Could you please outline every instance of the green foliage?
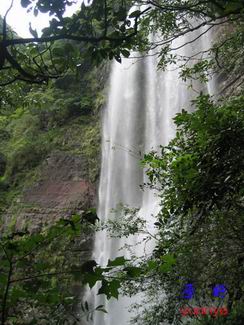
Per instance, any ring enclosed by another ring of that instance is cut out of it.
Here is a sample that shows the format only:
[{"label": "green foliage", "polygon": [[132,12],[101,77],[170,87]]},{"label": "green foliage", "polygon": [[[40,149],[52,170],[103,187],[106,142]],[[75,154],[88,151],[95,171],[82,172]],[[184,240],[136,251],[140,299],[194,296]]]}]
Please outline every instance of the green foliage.
[{"label": "green foliage", "polygon": [[5,172],[6,166],[6,159],[3,154],[0,153],[0,176],[3,176]]},{"label": "green foliage", "polygon": [[7,159],[7,166],[5,176],[8,179],[13,181],[16,180],[16,176],[38,165],[46,155],[49,149],[49,146],[40,135],[39,126],[39,122],[37,118],[29,113],[28,111],[22,108],[17,108],[13,114],[6,116],[6,122],[5,122],[2,130],[9,135],[1,141],[0,145]]},{"label": "green foliage", "polygon": [[[182,289],[186,283],[192,282],[196,289],[193,301],[186,301],[194,306],[228,306],[229,316],[219,318],[205,317],[200,318],[188,317],[183,321],[187,324],[241,324],[243,317],[242,308],[244,295],[243,270],[243,240],[242,236],[244,220],[243,207],[243,133],[244,129],[243,96],[231,98],[227,101],[213,102],[207,95],[201,95],[192,102],[195,107],[194,113],[180,112],[174,119],[177,128],[175,138],[165,147],[161,147],[161,154],[153,152],[146,155],[142,163],[147,169],[149,183],[144,185],[157,190],[161,201],[161,208],[155,223],[157,230],[155,236],[146,230],[146,226],[137,214],[138,210],[120,206],[113,211],[118,219],[101,226],[110,231],[112,236],[120,237],[144,233],[144,242],[153,238],[156,244],[151,254],[126,260],[122,255],[102,268],[93,261],[85,280],[92,288],[97,282],[102,284],[98,294],[105,294],[108,299],[122,293],[130,295],[143,292],[146,298],[134,306],[136,313],[132,323],[152,325],[167,322],[181,325],[182,319],[179,309],[185,306],[186,300],[182,298]],[[224,299],[212,296],[212,287],[221,282],[228,288],[228,293]]]},{"label": "green foliage", "polygon": [[[225,300],[218,302],[228,304],[230,315],[223,320],[198,320],[198,324],[231,324],[235,318],[237,324],[242,318],[241,308],[236,314],[235,307],[241,305],[244,297],[243,286],[243,257],[241,248],[244,244],[242,237],[238,235],[243,231],[243,161],[243,134],[244,130],[243,101],[242,95],[221,103],[213,103],[208,96],[201,95],[193,102],[197,110],[193,113],[183,112],[176,115],[174,120],[177,127],[176,136],[166,147],[162,147],[161,154],[153,152],[145,156],[144,163],[148,167],[149,186],[153,187],[158,189],[162,207],[155,224],[158,229],[157,246],[153,253],[154,259],[166,254],[173,254],[177,259],[172,258],[173,268],[169,269],[168,275],[155,273],[151,284],[147,282],[149,297],[156,302],[159,296],[153,289],[156,283],[166,295],[162,307],[153,306],[144,309],[144,315],[134,320],[140,324],[156,324],[158,319],[171,321],[175,324],[180,323],[179,307],[185,302],[178,298],[185,281],[190,281],[196,286],[197,290],[193,301],[201,306],[211,306],[214,302],[209,288],[217,283],[224,283],[228,289],[228,295]],[[158,268],[168,271],[163,265]],[[154,265],[153,261],[149,262]]]},{"label": "green foliage", "polygon": [[214,206],[224,208],[229,206],[236,194],[237,196],[241,190],[242,176],[242,165],[243,153],[241,149],[243,146],[243,116],[242,107],[243,97],[235,98],[219,107],[212,103],[207,96],[201,96],[195,100],[195,104],[198,108],[197,112],[191,114],[184,111],[176,116],[174,120],[178,128],[175,139],[171,141],[168,147],[162,149],[162,155],[160,158],[155,152],[145,157],[145,163],[149,162],[151,168],[147,171],[151,182],[155,182],[159,181],[164,198],[164,207],[162,211],[162,220],[168,220],[177,213],[183,216],[194,212],[208,214],[209,210]]},{"label": "green foliage", "polygon": [[129,235],[139,233],[141,230],[143,233],[145,226],[145,221],[143,220],[139,217],[137,215],[139,209],[138,208],[134,208],[134,209],[128,207],[121,204],[119,204],[116,208],[111,211],[115,216],[115,218],[110,218],[106,223],[102,225],[102,229],[105,229],[109,231],[109,235],[112,237],[128,237]]},{"label": "green foliage", "polygon": [[[93,210],[87,211],[81,223],[78,218],[62,221],[57,225],[39,234],[14,233],[2,238],[0,289],[3,293],[1,300],[4,318],[8,318],[10,324],[35,324],[55,322],[69,323],[73,307],[77,300],[69,286],[78,280],[92,288],[99,282],[99,294],[105,294],[107,298],[118,298],[119,293],[133,294],[139,292],[146,292],[145,305],[135,306],[140,310],[133,322],[140,324],[154,325],[167,321],[174,324],[181,323],[179,309],[185,303],[178,298],[185,282],[190,279],[197,287],[196,304],[211,304],[217,301],[209,298],[211,286],[215,283],[224,283],[228,288],[228,295],[224,301],[232,312],[226,319],[215,319],[187,320],[188,323],[217,324],[242,323],[243,287],[243,192],[243,95],[224,102],[215,103],[207,96],[201,95],[193,102],[197,110],[192,114],[183,111],[174,118],[177,129],[176,137],[166,147],[162,147],[161,154],[152,152],[145,156],[143,163],[147,168],[148,186],[157,190],[161,199],[161,209],[155,224],[158,230],[155,236],[146,231],[145,224],[137,214],[137,209],[121,208],[120,219],[102,226],[112,232],[112,236],[127,236],[141,232],[157,241],[151,256],[129,261],[121,256],[101,268],[93,259],[81,265],[67,252],[68,238],[73,246],[85,222],[92,226],[98,218]],[[15,60],[21,63],[24,72],[15,65],[1,71],[1,82],[12,83],[1,89],[0,150],[7,159],[5,177],[0,184],[1,196],[8,191],[8,183],[21,186],[21,181],[55,148],[85,155],[89,162],[88,166],[90,179],[95,181],[98,174],[99,128],[96,115],[104,101],[96,70],[91,71],[92,62],[98,64],[108,59],[114,59],[120,62],[129,56],[131,51],[149,52],[151,48],[158,49],[159,66],[164,69],[168,63],[180,64],[182,68],[181,77],[185,80],[190,77],[206,82],[211,72],[222,71],[241,84],[243,69],[243,1],[166,1],[150,2],[150,7],[142,13],[142,8],[130,11],[135,1],[98,1],[91,7],[83,8],[71,17],[63,17],[65,7],[73,3],[68,1],[21,1],[23,7],[32,10],[36,16],[40,12],[49,13],[53,16],[49,27],[44,29],[39,41],[35,31],[29,28],[34,38],[32,43],[25,45],[25,40],[15,40],[15,35],[10,33],[7,47]],[[179,58],[172,48],[172,41],[180,36],[200,29],[203,25],[210,27],[223,21],[232,25],[195,65],[187,66],[187,62],[193,58]],[[20,83],[12,84],[14,79],[40,83],[63,75],[45,89],[41,87],[21,87]],[[91,318],[89,307],[86,303],[80,307]],[[96,306],[95,310],[106,312],[102,306]],[[5,67],[10,63],[3,56]],[[61,42],[64,34],[69,41]],[[191,25],[193,20],[200,23],[196,26]],[[213,55],[214,59],[207,58],[207,54]],[[159,41],[155,35],[162,34]]]},{"label": "green foliage", "polygon": [[[90,181],[95,182],[98,176],[99,168],[98,159],[100,147],[100,130],[99,115],[100,109],[104,103],[103,87],[106,76],[105,67],[100,67],[99,71],[93,68],[83,60],[80,67],[83,72],[66,74],[63,78],[58,79],[47,87],[33,86],[28,93],[26,88],[22,86],[21,97],[12,102],[6,100],[2,104],[0,114],[0,150],[5,160],[4,176],[3,181],[5,185],[1,190],[1,210],[5,207],[9,207],[13,202],[14,197],[22,192],[23,188],[29,187],[40,178],[40,168],[44,160],[55,150],[65,151],[86,161],[83,172]],[[13,85],[3,88],[6,94],[13,92]]]},{"label": "green foliage", "polygon": [[[83,246],[84,237],[89,238],[93,232],[93,225],[98,218],[94,209],[89,209],[81,217],[75,216],[71,219],[61,221],[50,228],[42,229],[40,233],[30,234],[26,231],[15,231],[15,225],[20,206],[16,199],[23,191],[39,179],[42,163],[49,154],[56,150],[65,151],[88,162],[84,167],[84,173],[89,180],[95,182],[99,169],[98,160],[100,137],[100,125],[98,117],[104,101],[103,88],[106,77],[105,68],[100,66],[98,71],[82,59],[80,69],[68,73],[45,88],[40,86],[26,87],[16,84],[7,86],[1,90],[0,134],[1,169],[3,176],[0,180],[0,213],[5,224],[11,218],[5,218],[6,211],[11,205],[15,214],[8,225],[9,233],[4,233],[1,225],[1,242],[0,246],[1,254],[0,298],[1,310],[5,310],[3,324],[16,325],[25,324],[76,324],[80,322],[76,313],[78,309],[83,311],[84,316],[91,319],[95,310],[99,312],[106,312],[103,306],[91,307],[87,303],[81,304],[80,295],[83,289],[83,278],[87,272],[80,257],[80,252]],[[117,292],[112,283],[107,286],[112,295]],[[68,51],[68,43],[54,44],[63,47]],[[34,51],[31,45],[28,50]],[[16,93],[16,99],[12,93]]]},{"label": "green foliage", "polygon": [[[18,39],[14,33],[9,32],[9,28],[2,32],[2,38],[6,36],[7,43],[0,40],[3,51],[0,79],[2,86],[16,82],[24,81],[30,83],[48,83],[48,79],[55,79],[69,72],[76,72],[82,58],[86,58],[90,62],[99,64],[105,60],[114,59],[119,62],[129,57],[132,51],[137,51],[147,54],[153,48],[159,57],[159,65],[164,68],[168,62],[175,62],[182,59],[186,61],[183,65],[196,59],[197,55],[190,58],[177,55],[171,45],[174,40],[194,31],[198,33],[190,43],[192,43],[205,33],[200,29],[206,25],[206,31],[212,29],[214,25],[235,24],[242,26],[243,20],[243,0],[220,1],[205,1],[189,0],[182,2],[175,0],[170,1],[162,0],[156,2],[148,1],[116,0],[96,1],[89,7],[83,6],[71,17],[64,17],[66,8],[73,5],[76,1],[65,1],[27,0],[21,1],[23,8],[37,16],[40,12],[48,14],[52,17],[50,24],[39,33],[30,26],[30,32],[33,37],[32,42],[28,39]],[[225,42],[220,45],[211,47],[205,52],[218,52],[211,65],[218,66],[218,55],[225,47]],[[194,70],[198,71],[207,68],[199,63]],[[201,78],[206,78],[205,72],[201,74]]]},{"label": "green foliage", "polygon": [[[83,266],[77,253],[81,244],[81,235],[89,236],[93,231],[91,226],[87,223],[81,222],[81,217],[75,214],[72,218],[60,220],[57,224],[43,230],[39,233],[31,234],[25,231],[18,231],[6,233],[2,235],[0,242],[1,273],[0,280],[0,300],[2,315],[2,324],[60,324],[78,324],[79,320],[74,310],[74,306],[79,304],[79,294],[74,289],[74,283],[83,277]],[[91,311],[86,302],[84,314],[90,316]],[[103,305],[96,310],[102,311]]]}]

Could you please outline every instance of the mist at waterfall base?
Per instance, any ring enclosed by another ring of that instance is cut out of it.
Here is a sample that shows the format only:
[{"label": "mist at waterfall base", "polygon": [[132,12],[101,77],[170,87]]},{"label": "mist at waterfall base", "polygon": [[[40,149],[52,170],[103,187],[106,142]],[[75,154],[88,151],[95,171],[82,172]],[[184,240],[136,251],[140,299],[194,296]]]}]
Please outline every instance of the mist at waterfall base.
[{"label": "mist at waterfall base", "polygon": [[[102,136],[102,159],[99,192],[98,216],[103,223],[112,218],[121,218],[121,212],[110,212],[120,204],[139,208],[139,216],[145,219],[150,232],[154,232],[154,217],[159,210],[159,199],[152,190],[141,190],[140,185],[146,182],[146,175],[139,163],[144,154],[152,150],[158,150],[160,145],[166,145],[174,135],[175,131],[172,119],[183,108],[188,110],[191,106],[191,100],[197,95],[196,91],[205,91],[212,92],[210,83],[205,90],[202,84],[195,82],[192,89],[188,89],[188,85],[179,78],[179,69],[174,65],[169,66],[164,72],[157,69],[157,57],[152,55],[141,59],[135,58],[122,60],[122,64],[114,62],[112,66],[107,104],[103,117]],[[110,238],[105,231],[101,231],[96,234],[95,241],[95,247],[93,257],[99,265],[106,266],[109,259],[112,260],[118,256],[124,256],[129,259],[133,254],[140,256],[152,253],[154,242],[143,242],[143,235],[131,236],[127,238]],[[120,296],[118,300],[111,298],[108,302],[103,295],[96,295],[100,286],[98,283],[93,291],[93,297],[88,299],[95,306],[104,305],[108,313],[95,312],[93,321],[88,324],[101,325],[127,325],[132,315],[128,311],[132,304],[141,300],[140,296],[132,297]],[[196,31],[180,38],[171,45],[175,48],[179,48],[177,55],[189,56],[209,47],[209,36],[201,38],[192,44],[180,48],[184,44],[196,37]],[[132,246],[132,251],[127,250],[124,245]]]}]

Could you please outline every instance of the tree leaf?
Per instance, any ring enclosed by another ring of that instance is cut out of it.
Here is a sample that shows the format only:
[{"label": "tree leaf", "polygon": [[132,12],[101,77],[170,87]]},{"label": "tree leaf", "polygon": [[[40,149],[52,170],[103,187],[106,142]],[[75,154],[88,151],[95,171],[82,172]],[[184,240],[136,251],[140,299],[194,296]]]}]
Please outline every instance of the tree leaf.
[{"label": "tree leaf", "polygon": [[29,0],[21,0],[21,3],[22,7],[27,8],[31,3],[31,1]]},{"label": "tree leaf", "polygon": [[118,299],[119,292],[118,290],[120,287],[121,286],[120,281],[116,280],[113,280],[109,282],[107,280],[103,280],[102,283],[102,285],[98,292],[98,294],[105,294],[109,300],[112,296],[113,297],[117,299]]},{"label": "tree leaf", "polygon": [[140,276],[142,271],[141,268],[137,267],[129,266],[131,267],[126,267],[125,270],[127,272],[128,276],[134,278],[134,277],[138,277]]},{"label": "tree leaf", "polygon": [[127,260],[123,257],[125,256],[122,256],[118,257],[113,260],[109,260],[107,265],[108,267],[113,266],[120,266],[125,264]]},{"label": "tree leaf", "polygon": [[130,12],[129,18],[133,18],[138,17],[141,13],[141,11],[139,10],[137,10],[135,11],[131,13]]}]

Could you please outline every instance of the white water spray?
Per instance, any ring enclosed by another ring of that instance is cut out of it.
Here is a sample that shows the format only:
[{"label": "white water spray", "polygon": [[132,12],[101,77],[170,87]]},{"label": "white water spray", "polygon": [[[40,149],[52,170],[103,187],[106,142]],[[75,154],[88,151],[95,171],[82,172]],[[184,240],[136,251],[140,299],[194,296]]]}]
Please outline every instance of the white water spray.
[{"label": "white water spray", "polygon": [[[152,214],[156,214],[159,208],[156,196],[150,191],[141,191],[139,186],[145,182],[145,176],[139,162],[144,153],[152,149],[157,150],[159,145],[166,145],[174,135],[174,126],[171,118],[183,108],[189,109],[191,99],[197,95],[193,90],[188,90],[186,84],[179,79],[179,70],[170,65],[168,72],[157,71],[157,60],[154,55],[140,60],[135,59],[123,60],[123,64],[113,63],[108,102],[103,119],[102,161],[99,191],[99,203],[98,212],[99,218],[104,221],[117,216],[111,213],[111,209],[116,207],[120,203],[133,207],[139,207],[141,216],[145,217],[149,224],[153,224]],[[132,300],[124,296],[117,301],[113,297],[111,302],[106,303],[101,296],[96,296],[94,306],[105,304],[108,314],[100,312],[95,313],[93,325],[124,325],[128,324],[130,317],[128,309]],[[134,245],[139,239],[132,237],[128,239],[109,239],[104,231],[96,235],[95,243],[94,258],[100,265],[106,265],[108,261],[122,255],[129,257],[127,251],[118,251],[125,243]],[[183,47],[177,52],[181,55],[188,55],[196,51],[196,42],[194,48],[190,45]],[[189,42],[196,35],[188,35],[174,42],[173,46],[178,48],[181,44]],[[200,50],[204,47],[200,40],[197,46]],[[200,84],[194,84],[194,89],[200,89]],[[140,254],[140,248],[135,246],[136,253]]]}]

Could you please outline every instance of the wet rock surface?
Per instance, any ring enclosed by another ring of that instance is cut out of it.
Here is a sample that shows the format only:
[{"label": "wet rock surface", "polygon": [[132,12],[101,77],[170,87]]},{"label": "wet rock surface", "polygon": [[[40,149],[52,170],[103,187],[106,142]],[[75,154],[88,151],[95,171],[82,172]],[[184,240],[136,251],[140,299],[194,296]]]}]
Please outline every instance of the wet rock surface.
[{"label": "wet rock surface", "polygon": [[51,154],[49,158],[42,164],[40,176],[38,180],[30,187],[23,189],[23,195],[17,199],[17,207],[13,204],[8,213],[8,224],[15,214],[15,207],[18,212],[15,218],[15,230],[27,229],[31,232],[35,232],[40,231],[43,226],[53,223],[61,218],[65,218],[70,216],[75,213],[78,213],[96,205],[96,190],[95,185],[90,182],[87,177],[85,159],[81,156],[75,156],[69,153],[57,151]]}]

